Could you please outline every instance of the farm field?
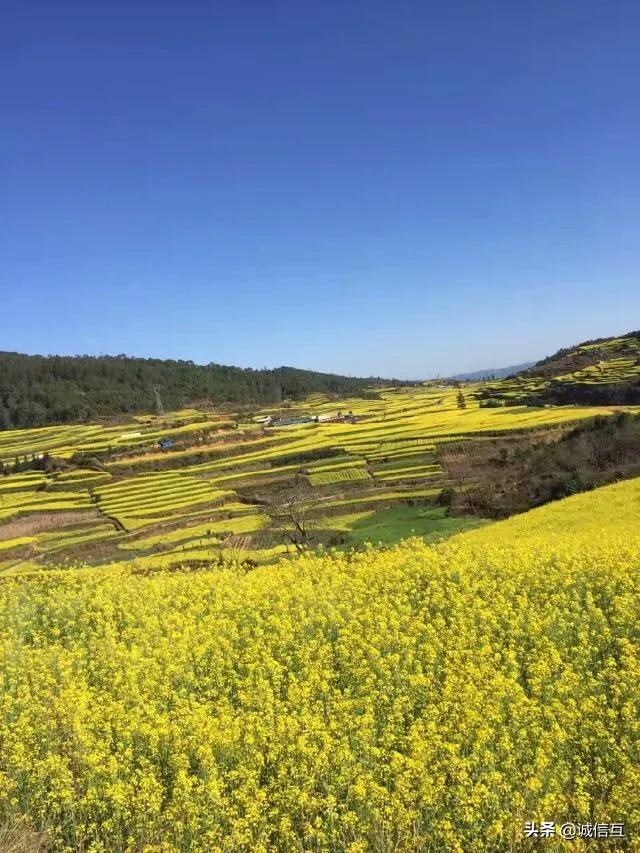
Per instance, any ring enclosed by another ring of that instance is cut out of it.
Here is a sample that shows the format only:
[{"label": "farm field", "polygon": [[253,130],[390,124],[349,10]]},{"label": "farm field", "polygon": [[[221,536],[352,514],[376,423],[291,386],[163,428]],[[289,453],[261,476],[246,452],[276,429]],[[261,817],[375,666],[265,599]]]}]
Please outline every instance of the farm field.
[{"label": "farm field", "polygon": [[[237,561],[203,570],[165,571],[150,564],[45,571],[0,577],[0,827],[49,850],[289,851],[516,851],[533,849],[522,835],[525,820],[622,824],[632,840],[640,829],[638,750],[640,579],[640,479],[588,492],[431,545],[416,537],[384,550],[301,556],[249,571]],[[335,517],[346,529],[365,519],[365,512]],[[563,849],[592,849],[579,839]]]},{"label": "farm field", "polygon": [[148,2],[136,3],[9,3],[2,7],[0,185],[6,213],[0,237],[2,336],[0,348],[0,853],[640,853],[640,290],[638,133],[640,65],[640,2],[444,3]]},{"label": "farm field", "polygon": [[[461,408],[456,388],[433,383],[420,386],[382,389],[358,398],[337,401],[319,393],[299,404],[238,413],[186,410],[161,416],[138,416],[129,423],[76,425],[0,432],[0,542],[0,572],[29,572],[55,565],[147,565],[155,558],[165,566],[184,559],[200,562],[226,555],[262,563],[303,548],[361,546],[368,538],[389,543],[415,531],[428,539],[455,531],[462,523],[444,523],[441,513],[431,511],[442,489],[452,486],[438,461],[438,449],[445,444],[476,438],[563,431],[580,421],[611,413],[611,407],[483,407],[479,398],[485,386],[465,386]],[[334,517],[368,513],[355,527],[335,526]],[[303,517],[304,541],[296,534],[296,524]],[[43,470],[21,470],[39,460]],[[269,415],[275,421],[269,428],[261,422]]]}]

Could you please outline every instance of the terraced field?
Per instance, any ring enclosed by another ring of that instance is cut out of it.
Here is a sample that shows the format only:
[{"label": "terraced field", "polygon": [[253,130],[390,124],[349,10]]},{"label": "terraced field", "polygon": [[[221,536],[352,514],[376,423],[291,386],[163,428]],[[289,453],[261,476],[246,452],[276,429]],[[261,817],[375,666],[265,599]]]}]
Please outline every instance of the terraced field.
[{"label": "terraced field", "polygon": [[614,387],[640,387],[640,335],[633,333],[626,336],[582,344],[562,351],[540,363],[525,373],[510,379],[486,383],[482,389],[485,397],[507,404],[532,398],[565,395],[570,388],[575,388],[577,394],[584,394],[592,390],[601,389],[605,391]]},{"label": "terraced field", "polygon": [[[390,389],[345,401],[314,394],[301,405],[235,414],[186,410],[161,417],[139,416],[128,423],[63,426],[0,432],[0,459],[5,473],[0,479],[0,571],[24,572],[52,565],[103,564],[139,565],[208,560],[227,554],[263,562],[291,549],[291,531],[304,516],[305,547],[359,544],[368,525],[372,533],[409,530],[428,537],[438,526],[428,510],[449,483],[438,461],[438,448],[445,443],[477,438],[564,429],[582,419],[610,413],[608,407],[484,407],[479,397],[496,383],[465,388],[466,409],[457,408],[457,389],[433,383],[407,388]],[[391,513],[391,527],[371,522],[372,515]],[[278,426],[277,418],[294,420],[317,415],[319,420]],[[500,385],[503,396],[512,393],[513,381],[507,380]],[[277,421],[273,427],[261,423],[269,415]],[[352,417],[328,420],[340,411]],[[159,440],[170,439],[171,445],[162,450]]]}]

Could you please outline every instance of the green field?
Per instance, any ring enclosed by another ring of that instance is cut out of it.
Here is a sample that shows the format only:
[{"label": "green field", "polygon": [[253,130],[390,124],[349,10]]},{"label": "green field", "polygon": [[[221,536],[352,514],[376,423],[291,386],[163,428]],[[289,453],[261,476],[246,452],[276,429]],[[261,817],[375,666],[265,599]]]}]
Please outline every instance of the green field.
[{"label": "green field", "polygon": [[389,545],[406,538],[419,537],[428,542],[434,542],[459,532],[481,526],[484,522],[468,517],[449,517],[442,507],[430,507],[424,508],[399,506],[391,509],[361,514],[365,517],[355,519],[348,529],[347,544],[357,547],[367,543]]}]

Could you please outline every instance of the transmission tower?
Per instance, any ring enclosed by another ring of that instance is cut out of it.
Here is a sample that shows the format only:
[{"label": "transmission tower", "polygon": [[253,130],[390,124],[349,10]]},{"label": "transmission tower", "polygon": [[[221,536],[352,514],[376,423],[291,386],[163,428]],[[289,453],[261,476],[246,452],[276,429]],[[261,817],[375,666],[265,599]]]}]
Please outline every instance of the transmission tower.
[{"label": "transmission tower", "polygon": [[153,390],[155,395],[156,401],[157,412],[158,416],[163,416],[165,414],[158,387],[153,385]]}]

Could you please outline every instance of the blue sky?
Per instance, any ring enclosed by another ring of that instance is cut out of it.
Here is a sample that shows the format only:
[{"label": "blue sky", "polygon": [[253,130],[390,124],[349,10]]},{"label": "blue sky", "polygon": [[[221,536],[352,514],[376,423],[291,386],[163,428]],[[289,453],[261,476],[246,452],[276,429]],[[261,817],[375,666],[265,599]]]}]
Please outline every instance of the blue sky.
[{"label": "blue sky", "polygon": [[425,376],[509,364],[541,357],[570,342],[640,328],[640,50],[640,6],[635,2],[376,2],[188,2],[25,3],[5,5],[0,40],[0,284],[4,319],[0,349],[44,353],[124,353],[261,367],[285,364],[357,375]]}]

